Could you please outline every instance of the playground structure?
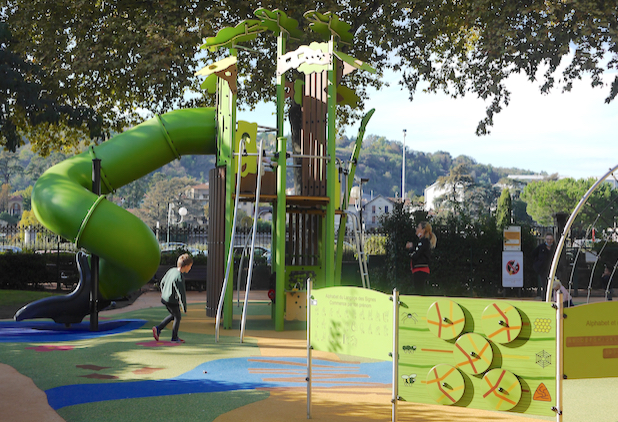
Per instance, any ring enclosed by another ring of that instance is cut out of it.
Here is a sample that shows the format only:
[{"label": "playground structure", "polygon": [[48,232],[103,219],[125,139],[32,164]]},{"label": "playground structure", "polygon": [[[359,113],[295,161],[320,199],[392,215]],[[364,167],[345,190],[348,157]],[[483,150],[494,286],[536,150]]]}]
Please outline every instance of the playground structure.
[{"label": "playground structure", "polygon": [[[365,128],[374,110],[364,116],[350,161],[344,162],[335,156],[335,122],[337,106],[358,106],[358,95],[341,84],[346,75],[357,70],[375,72],[370,66],[338,50],[338,45],[353,42],[349,27],[333,14],[310,11],[303,16],[311,22],[309,28],[322,40],[287,51],[288,40],[299,38],[298,22],[278,10],[257,9],[257,20],[246,20],[231,28],[222,29],[201,48],[228,49],[229,55],[196,73],[207,78],[201,86],[216,97],[216,107],[178,110],[151,119],[48,170],[37,181],[32,194],[33,209],[39,221],[51,230],[100,258],[98,293],[102,300],[111,300],[139,288],[151,279],[159,265],[160,255],[158,244],[153,232],[136,217],[105,199],[105,195],[187,154],[216,154],[216,167],[209,174],[211,190],[209,213],[211,231],[208,242],[209,256],[206,311],[208,316],[217,316],[217,331],[221,316],[224,329],[232,326],[232,293],[230,271],[233,255],[236,210],[239,201],[254,201],[256,213],[260,202],[270,202],[273,210],[272,267],[276,275],[274,317],[276,331],[284,330],[285,295],[291,286],[310,277],[317,287],[338,285],[340,280],[344,230],[335,231],[335,216],[340,214],[340,226],[345,228],[349,198]],[[236,120],[238,48],[267,30],[277,36],[277,125],[274,129]],[[15,320],[50,317],[56,305],[64,308],[62,323],[80,322],[88,313],[83,296],[79,305],[72,306],[49,298],[27,305],[16,314]],[[300,152],[290,153],[284,133],[284,116],[287,99],[301,108]],[[289,159],[300,165],[301,183],[294,195],[287,194],[286,173]],[[275,151],[265,151],[256,141],[259,129],[277,131],[277,145]],[[101,196],[93,191],[95,183],[90,177],[92,160],[100,160]],[[262,174],[263,163],[268,159],[274,171]],[[364,259],[361,242],[357,242],[359,259]],[[250,256],[252,260],[254,244],[252,240]],[[363,272],[364,286],[369,284]]]},{"label": "playground structure", "polygon": [[[276,275],[274,317],[276,331],[284,330],[285,293],[298,280],[312,279],[316,292],[308,295],[308,385],[311,389],[311,348],[384,360],[393,359],[393,421],[398,399],[543,415],[562,416],[561,381],[566,373],[569,377],[618,376],[617,349],[616,321],[605,318],[618,304],[587,305],[563,311],[560,299],[556,304],[513,301],[509,303],[478,299],[456,299],[387,295],[365,289],[339,287],[343,232],[335,232],[335,215],[340,214],[340,227],[345,226],[348,201],[365,127],[373,111],[364,117],[352,156],[348,163],[338,163],[335,151],[335,116],[337,104],[354,104],[354,93],[338,84],[353,70],[374,71],[367,65],[336,50],[338,44],[352,41],[345,24],[329,13],[307,12],[311,29],[328,40],[287,52],[287,41],[297,35],[297,23],[281,11],[256,10],[257,20],[244,21],[233,28],[224,28],[204,45],[209,49],[229,48],[229,56],[197,72],[206,77],[203,87],[217,96],[216,107],[176,111],[154,118],[47,171],[38,181],[33,193],[33,208],[40,222],[52,230],[101,258],[99,293],[104,301],[126,294],[148,282],[158,267],[160,252],[154,233],[138,219],[92,191],[91,160],[101,159],[101,192],[103,196],[185,154],[215,154],[217,167],[210,172],[211,193],[210,220],[214,229],[209,238],[209,260],[207,316],[216,317],[215,330],[232,327],[231,267],[238,202],[254,201],[256,217],[259,202],[271,202],[273,212],[273,265]],[[237,64],[239,45],[268,30],[277,35],[277,148],[271,152],[257,144],[258,123],[236,122]],[[30,304],[18,312],[16,319],[53,318],[60,323],[80,322],[90,309],[82,293],[78,305],[52,298]],[[290,152],[282,129],[286,100],[298,103],[303,111],[300,153]],[[302,176],[299,193],[287,194],[286,174],[289,159],[301,164]],[[564,235],[551,268],[547,292],[555,274]],[[249,274],[241,325],[242,341],[250,286]],[[286,73],[294,70],[305,75],[301,79],[286,82]],[[587,193],[570,218],[571,223],[587,199]],[[268,159],[273,165],[273,173],[261,171]],[[82,257],[80,271],[88,264]],[[66,312],[57,317],[60,307]],[[312,319],[311,308],[318,310]],[[587,325],[594,320],[594,330]],[[254,257],[252,241],[250,259]]]}]

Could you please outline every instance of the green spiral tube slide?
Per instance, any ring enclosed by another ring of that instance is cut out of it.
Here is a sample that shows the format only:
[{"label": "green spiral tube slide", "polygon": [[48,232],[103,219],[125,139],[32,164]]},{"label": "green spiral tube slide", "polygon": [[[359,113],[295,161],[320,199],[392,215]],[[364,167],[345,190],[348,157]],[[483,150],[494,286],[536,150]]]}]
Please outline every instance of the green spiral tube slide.
[{"label": "green spiral tube slide", "polygon": [[102,299],[111,299],[123,296],[147,283],[155,273],[160,262],[160,252],[157,239],[150,228],[137,217],[107,200],[92,193],[92,159],[97,158],[101,159],[102,194],[109,193],[159,168],[183,155],[216,154],[216,115],[214,107],[179,110],[155,117],[87,151],[58,164],[45,172],[35,184],[32,195],[32,207],[38,220],[49,229],[100,257],[99,291]]}]

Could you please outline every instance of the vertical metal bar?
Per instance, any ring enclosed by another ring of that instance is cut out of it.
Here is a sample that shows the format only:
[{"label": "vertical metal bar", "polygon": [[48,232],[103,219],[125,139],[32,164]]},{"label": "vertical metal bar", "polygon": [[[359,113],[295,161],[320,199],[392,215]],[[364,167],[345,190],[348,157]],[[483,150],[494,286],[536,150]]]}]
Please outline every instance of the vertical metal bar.
[{"label": "vertical metal bar", "polygon": [[276,238],[277,249],[275,254],[276,270],[276,282],[275,321],[275,327],[276,331],[284,331],[285,291],[285,274],[286,226],[286,194],[285,190],[286,184],[286,138],[278,137],[278,151],[279,153],[277,171],[277,213]]},{"label": "vertical metal bar", "polygon": [[311,419],[311,407],[312,367],[312,357],[311,334],[311,316],[312,296],[311,298],[312,290],[312,281],[309,277],[307,280],[307,304],[306,302],[307,310],[307,379],[306,377],[307,385],[307,419]]},{"label": "vertical metal bar", "polygon": [[[230,271],[233,260],[234,237],[235,237],[238,206],[240,194],[241,172],[242,167],[241,163],[242,157],[242,152],[244,149],[244,139],[241,139],[239,143],[239,149],[236,186],[236,193],[232,227],[231,238],[229,246],[227,265],[220,298],[218,305],[215,326],[215,341],[219,342],[219,333],[221,314],[226,294]],[[232,310],[228,311],[232,313]]]},{"label": "vertical metal bar", "polygon": [[326,216],[321,220],[324,225],[323,230],[325,234],[324,240],[325,244],[322,249],[325,258],[323,267],[325,275],[325,281],[327,286],[340,285],[339,281],[334,280],[335,268],[333,257],[335,252],[334,248],[335,238],[334,226],[335,212],[335,206],[334,201],[337,177],[336,168],[336,124],[335,126],[337,95],[337,62],[334,55],[335,45],[335,40],[332,35],[329,44],[329,55],[332,62],[327,74],[328,78],[327,83],[328,84],[327,111],[326,115],[327,121],[327,129],[326,154],[329,158],[327,162],[326,177],[326,194],[331,199],[326,206]]},{"label": "vertical metal bar", "polygon": [[564,320],[563,297],[562,293],[559,289],[556,293],[556,303],[557,307],[556,316],[556,356],[557,354],[556,363],[556,418],[557,422],[562,422],[563,398],[563,376],[564,372],[563,347],[563,337],[564,333],[563,326]]},{"label": "vertical metal bar", "polygon": [[241,320],[240,342],[243,343],[247,312],[247,308],[249,299],[249,295],[251,284],[254,260],[255,241],[258,217],[258,207],[260,199],[262,170],[262,163],[263,140],[261,140],[259,146],[258,167],[256,196],[255,200],[254,217],[253,225],[251,235],[251,246],[249,262],[248,277],[247,275],[246,289]]},{"label": "vertical metal bar", "polygon": [[392,359],[393,363],[392,372],[392,422],[397,422],[397,403],[399,398],[398,391],[398,353],[399,347],[398,343],[399,323],[398,313],[399,301],[399,293],[396,288],[394,288],[392,297],[393,303],[393,344]]},{"label": "vertical metal bar", "polygon": [[[98,320],[98,310],[99,274],[99,256],[92,254],[91,257],[91,279],[90,302],[90,331],[99,331]],[[92,192],[99,197],[101,194],[101,160],[97,158],[92,160]]]}]

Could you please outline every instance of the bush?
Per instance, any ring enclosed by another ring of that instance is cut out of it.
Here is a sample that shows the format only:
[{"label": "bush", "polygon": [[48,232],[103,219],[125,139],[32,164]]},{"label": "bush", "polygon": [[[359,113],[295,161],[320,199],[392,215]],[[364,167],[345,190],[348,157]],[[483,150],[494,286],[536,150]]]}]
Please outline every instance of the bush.
[{"label": "bush", "polygon": [[[502,265],[503,235],[502,230],[497,228],[495,218],[487,217],[474,221],[466,216],[451,216],[441,225],[432,225],[437,238],[437,247],[432,251],[431,272],[429,279],[431,287],[425,294],[438,295],[482,297],[496,297],[502,290]],[[406,242],[415,238],[414,228],[423,216],[413,216],[403,213],[399,206],[395,206],[392,214],[386,216],[383,221],[383,229],[387,238],[384,262],[381,266],[369,264],[371,287],[384,292],[391,292],[394,286],[401,291],[411,282],[409,263],[410,259],[405,247]],[[522,249],[524,253],[524,288],[536,287],[537,279],[532,267],[531,254],[536,245],[536,240],[529,227],[522,226]]]},{"label": "bush", "polygon": [[12,289],[16,290],[35,289],[40,288],[39,284],[47,281],[48,277],[46,266],[46,259],[43,255],[31,253],[17,253],[7,252],[0,255],[0,289]]}]

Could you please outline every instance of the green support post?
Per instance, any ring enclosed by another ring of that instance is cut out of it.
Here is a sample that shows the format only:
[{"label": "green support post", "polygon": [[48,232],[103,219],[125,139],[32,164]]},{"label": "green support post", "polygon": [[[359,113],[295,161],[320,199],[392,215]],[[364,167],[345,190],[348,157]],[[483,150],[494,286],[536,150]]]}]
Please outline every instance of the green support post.
[{"label": "green support post", "polygon": [[335,159],[336,157],[336,129],[335,125],[337,92],[336,67],[337,63],[333,53],[335,49],[335,42],[333,36],[329,43],[329,52],[333,58],[331,67],[328,71],[328,98],[327,109],[328,113],[327,120],[327,152],[328,156],[327,167],[327,194],[330,199],[326,208],[326,215],[324,221],[324,225],[323,266],[325,275],[324,286],[330,286],[340,285],[340,280],[335,279],[334,245],[335,239],[335,209],[336,205],[334,202],[337,176]]},{"label": "green support post", "polygon": [[[275,244],[274,254],[276,270],[275,331],[284,331],[285,293],[285,250],[286,228],[286,158],[287,148],[286,139],[284,136],[284,113],[285,91],[285,82],[284,75],[277,73],[277,135],[277,148],[279,155],[276,175],[277,191],[277,196],[276,213],[276,218],[277,224],[273,227]],[[277,38],[277,52],[278,58],[285,54],[286,44],[285,36],[282,31]]]},{"label": "green support post", "polygon": [[[225,265],[227,265],[227,258],[229,249],[232,242],[231,233],[234,215],[234,200],[232,194],[234,191],[236,178],[233,172],[234,150],[234,143],[236,128],[236,114],[237,94],[232,92],[226,82],[222,82],[226,87],[230,97],[231,105],[230,109],[231,115],[229,121],[229,126],[227,131],[223,128],[225,135],[222,142],[227,144],[229,149],[229,158],[226,164],[226,229],[225,242],[226,260]],[[223,329],[231,329],[233,321],[233,277],[229,277],[228,284],[225,294],[223,312],[224,313],[223,324]],[[231,47],[229,55],[236,56],[238,51]]]},{"label": "green support post", "polygon": [[286,231],[286,193],[285,189],[286,185],[286,138],[280,137],[278,140],[278,148],[279,154],[277,170],[277,219],[278,223],[276,226],[276,245],[277,247],[275,255],[276,269],[276,299],[275,322],[275,331],[284,331],[285,292],[285,253]]}]

